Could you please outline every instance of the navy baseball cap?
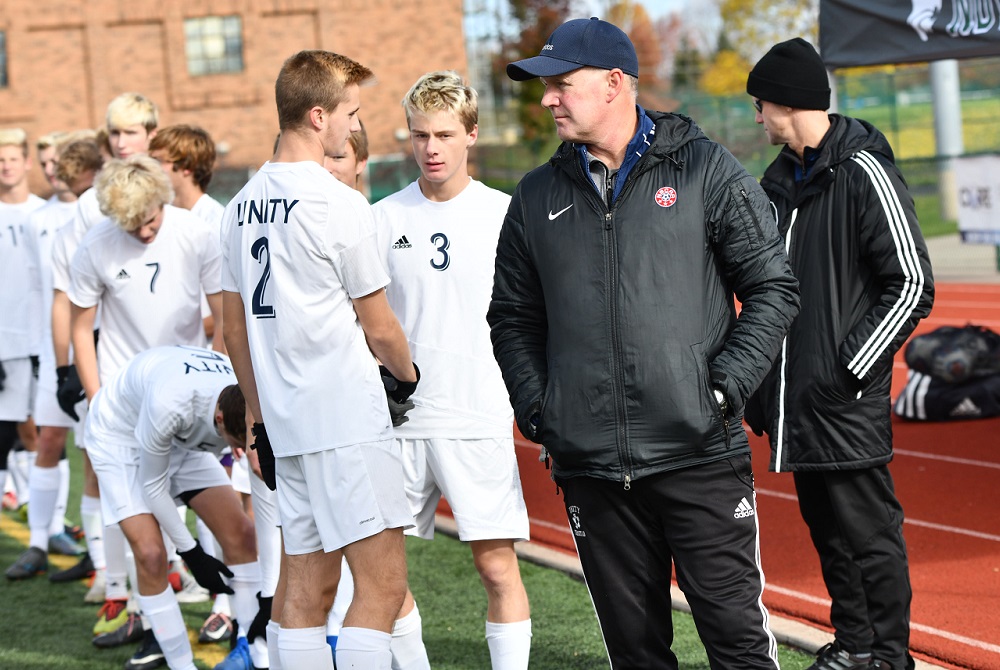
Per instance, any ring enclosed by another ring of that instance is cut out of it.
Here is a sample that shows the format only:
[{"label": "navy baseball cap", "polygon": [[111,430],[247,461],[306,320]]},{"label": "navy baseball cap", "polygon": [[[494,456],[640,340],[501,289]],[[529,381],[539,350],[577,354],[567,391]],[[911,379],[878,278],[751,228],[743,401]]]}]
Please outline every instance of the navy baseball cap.
[{"label": "navy baseball cap", "polygon": [[594,17],[590,19],[573,19],[559,26],[551,35],[538,56],[508,64],[506,70],[508,77],[516,81],[522,81],[534,78],[560,75],[585,66],[589,66],[607,70],[618,68],[627,74],[638,77],[638,60],[633,44],[625,33],[615,25]]}]

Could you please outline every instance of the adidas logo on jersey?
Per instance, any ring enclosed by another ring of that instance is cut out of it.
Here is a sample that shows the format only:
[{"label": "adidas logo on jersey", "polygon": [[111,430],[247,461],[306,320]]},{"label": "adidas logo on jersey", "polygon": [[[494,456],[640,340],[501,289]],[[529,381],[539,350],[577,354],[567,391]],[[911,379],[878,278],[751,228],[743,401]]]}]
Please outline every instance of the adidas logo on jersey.
[{"label": "adidas logo on jersey", "polygon": [[404,249],[411,248],[412,244],[410,243],[405,235],[404,235],[396,241],[392,246],[393,249]]},{"label": "adidas logo on jersey", "polygon": [[131,277],[124,268],[120,270],[120,272],[116,275],[116,279],[121,280],[130,279]]},{"label": "adidas logo on jersey", "polygon": [[733,517],[739,519],[754,516],[755,512],[753,508],[744,496],[736,508]]},{"label": "adidas logo on jersey", "polygon": [[982,411],[970,398],[966,397],[958,405],[953,408],[949,414],[954,417],[976,417],[981,416]]}]

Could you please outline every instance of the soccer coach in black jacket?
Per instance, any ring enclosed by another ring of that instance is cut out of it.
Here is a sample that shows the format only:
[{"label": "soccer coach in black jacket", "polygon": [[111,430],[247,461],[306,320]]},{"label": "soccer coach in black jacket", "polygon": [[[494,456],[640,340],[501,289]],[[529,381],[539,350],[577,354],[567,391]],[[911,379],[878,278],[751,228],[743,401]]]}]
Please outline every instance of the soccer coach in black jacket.
[{"label": "soccer coach in black jacket", "polygon": [[825,65],[810,43],[798,38],[775,45],[750,72],[747,88],[770,143],[785,145],[760,182],[772,201],[802,297],[802,310],[789,332],[773,371],[750,406],[746,417],[756,432],[767,430],[772,448],[772,470],[793,472],[801,513],[808,525],[831,599],[835,642],[822,650],[812,670],[848,670],[852,668],[914,668],[908,649],[911,590],[902,525],[903,515],[887,465],[892,457],[890,390],[893,356],[932,305],[933,285],[928,255],[909,194],[884,135],[864,121],[826,113],[831,98]]},{"label": "soccer coach in black jacket", "polygon": [[[522,434],[548,449],[613,668],[677,669],[672,643],[670,585],[672,564],[688,600],[713,668],[777,668],[776,650],[764,607],[754,493],[748,442],[741,420],[744,403],[766,374],[798,309],[797,287],[762,190],[733,157],[684,116],[645,111],[636,104],[638,65],[634,47],[621,29],[598,19],[576,19],[557,27],[539,56],[508,65],[508,75],[518,81],[540,76],[546,88],[541,103],[552,113],[562,144],[548,163],[527,174],[514,193],[499,240],[493,297],[488,314],[494,348]],[[734,294],[743,304],[737,319]]]}]

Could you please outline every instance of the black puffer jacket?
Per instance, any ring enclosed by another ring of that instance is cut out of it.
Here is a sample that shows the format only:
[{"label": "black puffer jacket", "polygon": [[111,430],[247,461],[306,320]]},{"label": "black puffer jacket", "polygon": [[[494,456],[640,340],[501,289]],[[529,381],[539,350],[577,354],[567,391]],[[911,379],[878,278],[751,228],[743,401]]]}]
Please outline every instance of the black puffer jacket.
[{"label": "black puffer jacket", "polygon": [[927,250],[915,215],[913,202],[883,134],[866,122],[834,114],[813,166],[805,180],[795,182],[796,155],[786,147],[766,172],[761,183],[776,208],[780,231],[785,238],[790,262],[801,287],[802,309],[788,335],[782,353],[747,413],[747,420],[756,431],[767,430],[772,446],[773,471],[855,469],[881,465],[891,460],[890,386],[893,356],[933,304],[933,282]]},{"label": "black puffer jacket", "polygon": [[[526,436],[544,444],[553,458],[557,476],[584,476],[628,482],[647,475],[724,458],[749,449],[741,421],[743,404],[764,377],[798,308],[797,287],[760,186],[722,146],[708,140],[690,118],[650,112],[655,125],[650,146],[633,169],[610,211],[598,194],[573,145],[563,144],[548,163],[527,174],[514,192],[498,245],[494,291],[488,316],[495,353],[509,391],[519,427]],[[731,410],[723,417],[712,392],[713,383],[725,391]],[[737,321],[733,300],[734,292],[744,307]],[[539,426],[532,425],[530,417],[540,411]]]}]

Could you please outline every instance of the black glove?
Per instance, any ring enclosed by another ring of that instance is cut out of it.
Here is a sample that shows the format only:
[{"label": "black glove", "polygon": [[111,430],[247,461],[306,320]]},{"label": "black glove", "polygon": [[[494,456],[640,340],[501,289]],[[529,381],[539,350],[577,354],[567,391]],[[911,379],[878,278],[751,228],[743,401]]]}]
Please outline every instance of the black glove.
[{"label": "black glove", "polygon": [[410,419],[404,414],[415,407],[413,401],[408,399],[401,403],[396,401],[390,392],[399,388],[399,382],[392,375],[385,366],[379,365],[381,378],[386,391],[388,406],[393,426],[396,428]]},{"label": "black glove", "polygon": [[194,548],[178,553],[185,563],[199,585],[214,593],[234,594],[232,588],[222,579],[222,575],[232,578],[233,574],[223,562],[207,554],[196,540]]},{"label": "black glove", "polygon": [[264,423],[254,423],[252,427],[251,431],[255,439],[250,448],[256,450],[263,479],[267,487],[272,491],[276,491],[275,458],[266,431]]},{"label": "black glove", "polygon": [[0,391],[4,391],[4,383],[7,376],[1,361],[0,363]]},{"label": "black glove", "polygon": [[57,367],[57,400],[62,410],[76,421],[79,421],[79,417],[75,409],[75,405],[86,397],[83,387],[78,375],[75,365]]},{"label": "black glove", "polygon": [[256,595],[259,605],[258,613],[256,615],[247,632],[247,642],[252,643],[257,637],[261,637],[266,641],[267,637],[266,628],[271,618],[273,596],[271,597],[263,597],[260,591]]},{"label": "black glove", "polygon": [[406,382],[396,379],[383,364],[379,366],[381,377],[388,397],[392,400],[401,405],[406,402],[415,390],[420,378],[420,372],[415,363],[413,364],[417,379],[412,382]]},{"label": "black glove", "polygon": [[35,355],[31,355],[29,358],[31,365],[31,369],[33,378],[37,381],[39,377],[40,361],[39,356]]}]

